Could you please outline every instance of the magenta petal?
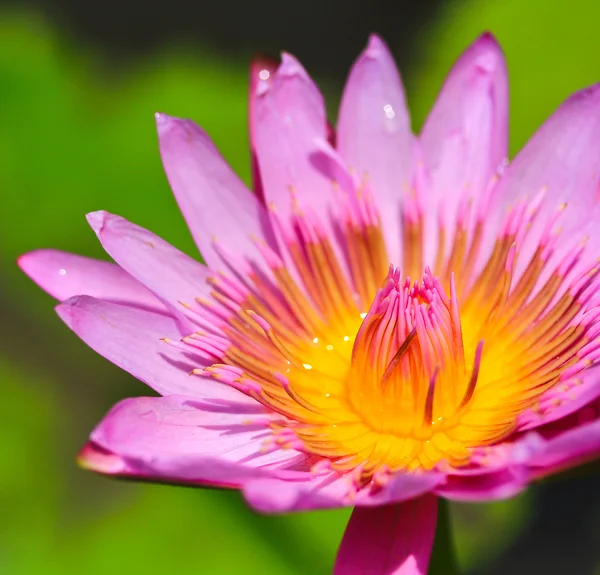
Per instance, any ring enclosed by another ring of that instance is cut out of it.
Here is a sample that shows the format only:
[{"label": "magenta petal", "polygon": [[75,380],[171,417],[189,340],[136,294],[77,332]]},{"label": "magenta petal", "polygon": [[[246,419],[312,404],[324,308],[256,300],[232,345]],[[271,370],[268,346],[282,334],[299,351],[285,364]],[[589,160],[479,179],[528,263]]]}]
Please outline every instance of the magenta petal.
[{"label": "magenta petal", "polygon": [[560,382],[541,396],[537,403],[536,409],[530,409],[520,414],[518,422],[518,432],[537,428],[564,418],[575,413],[600,397],[600,366],[595,366],[587,369],[574,377],[575,381]]},{"label": "magenta petal", "polygon": [[128,466],[126,461],[107,450],[98,446],[92,442],[87,442],[77,455],[77,462],[82,468],[108,475],[123,476],[135,475],[135,470],[132,466]]},{"label": "magenta petal", "polygon": [[57,306],[56,310],[63,321],[89,346],[107,359],[142,381],[161,394],[184,394],[203,397],[208,393],[218,398],[224,393],[228,397],[238,392],[209,380],[188,375],[191,370],[198,367],[204,367],[203,360],[183,356],[180,351],[164,342],[161,338],[180,338],[175,320],[168,316],[124,305],[107,302],[87,296],[77,296]]},{"label": "magenta petal", "polygon": [[[206,282],[210,273],[209,269],[172,246],[151,232],[120,217],[103,211],[87,214],[88,221],[96,233],[107,253],[125,270],[150,290],[174,313],[183,318],[184,304],[190,305],[195,303],[196,298],[210,294],[211,288]],[[189,332],[195,330],[189,325]]]},{"label": "magenta petal", "polygon": [[600,419],[559,434],[552,439],[548,440],[544,448],[536,455],[530,459],[529,464],[531,474],[534,478],[546,476],[590,461],[600,456]]},{"label": "magenta petal", "polygon": [[530,481],[529,462],[545,448],[546,442],[539,434],[530,432],[513,441],[509,441],[486,448],[475,449],[473,455],[472,466],[454,469],[447,475],[446,482],[435,489],[436,494],[452,500],[474,502],[504,499],[512,497],[524,490]]},{"label": "magenta petal", "polygon": [[249,122],[250,142],[252,150],[254,150],[254,132],[256,124],[256,103],[258,98],[272,87],[273,77],[277,70],[279,62],[270,58],[261,56],[253,58],[250,66],[249,75],[249,110]]},{"label": "magenta petal", "polygon": [[327,130],[324,101],[319,91],[299,62],[288,54],[283,54],[281,64],[272,78],[272,82],[263,84],[263,90],[256,96],[254,106],[253,141],[267,204],[272,207],[284,226],[289,227],[294,207],[309,208],[317,213],[328,227],[330,213],[334,208],[335,193],[331,178],[315,164],[315,157],[320,156],[318,143],[327,141]]},{"label": "magenta petal", "polygon": [[40,249],[22,255],[18,260],[18,264],[23,271],[44,290],[60,301],[64,301],[75,295],[88,295],[105,300],[128,304],[158,311],[164,311],[164,307],[153,294],[120,267],[110,262],[98,260],[53,249]]},{"label": "magenta petal", "polygon": [[400,77],[392,56],[382,40],[373,35],[365,49],[352,68],[343,93],[337,128],[337,148],[351,170],[355,171],[360,180],[366,179],[378,207],[387,243],[388,256],[395,265],[399,265],[401,250],[400,212],[403,194],[407,193],[412,185],[413,137],[410,127],[410,121]]},{"label": "magenta petal", "polygon": [[274,75],[280,63],[270,58],[262,57],[257,57],[252,60],[250,67],[249,90],[249,113],[251,140],[253,140],[254,118],[256,98],[269,89],[272,83]]},{"label": "magenta petal", "polygon": [[224,259],[218,249],[220,244],[230,251],[250,258],[259,265],[264,265],[255,241],[260,239],[275,249],[275,242],[266,209],[256,196],[252,194],[223,158],[205,132],[192,121],[170,117],[164,114],[157,114],[157,123],[162,159],[167,176],[178,203],[199,249],[207,264],[214,269],[222,267]]},{"label": "magenta petal", "polygon": [[507,467],[480,474],[466,475],[454,475],[448,476],[446,483],[435,490],[436,494],[455,501],[478,502],[507,499],[516,495],[528,487],[529,477],[525,465]]},{"label": "magenta petal", "polygon": [[253,59],[250,67],[249,98],[249,124],[252,166],[252,171],[253,191],[260,200],[264,203],[264,192],[254,146],[255,118],[256,114],[255,110],[256,100],[258,96],[268,89],[272,82],[272,78],[278,66],[277,62],[269,58],[258,57]]},{"label": "magenta petal", "polygon": [[488,208],[489,219],[486,225],[497,225],[509,206],[524,198],[532,200],[541,193],[543,202],[523,244],[519,249],[517,273],[526,265],[537,247],[549,221],[559,213],[552,230],[560,229],[560,239],[546,267],[548,274],[563,257],[576,251],[584,243],[585,248],[573,270],[573,274],[586,270],[596,263],[600,247],[600,235],[597,231],[600,214],[599,200],[600,172],[600,84],[573,95],[546,121],[507,168],[494,193],[494,204]]},{"label": "magenta petal", "polygon": [[417,474],[411,473],[398,473],[391,476],[387,484],[377,492],[364,497],[356,497],[356,505],[372,506],[400,502],[420,496],[433,490],[446,481],[446,476],[442,473],[434,471],[430,471]]},{"label": "magenta petal", "polygon": [[244,489],[244,496],[250,505],[256,510],[263,513],[283,513],[319,509],[328,509],[348,506],[347,498],[349,485],[348,481],[334,473],[324,477],[314,478],[306,471],[305,479],[291,482],[279,479],[263,479],[249,482]]},{"label": "magenta petal", "polygon": [[[170,462],[166,464],[160,461],[158,465],[148,465],[145,461],[123,457],[113,453],[97,445],[93,442],[88,442],[79,453],[77,460],[79,465],[84,469],[105,475],[127,478],[146,482],[188,485],[238,489],[246,478],[266,475],[259,470],[251,468],[241,468],[238,464],[211,457],[197,457],[192,464]],[[201,475],[196,471],[199,467],[205,470]]]},{"label": "magenta petal", "polygon": [[334,508],[352,505],[363,506],[378,506],[414,498],[431,491],[444,481],[444,475],[435,473],[413,474],[398,474],[392,477],[386,486],[373,493],[366,489],[354,495],[349,495],[350,483],[347,478],[333,472],[329,475],[314,477],[307,473],[305,481],[285,481],[277,479],[262,480],[248,483],[244,490],[244,494],[249,503],[259,511],[269,513],[279,513],[293,511]]},{"label": "magenta petal", "polygon": [[426,575],[433,546],[437,521],[437,497],[430,495],[398,504],[366,509],[358,507],[353,511],[339,550],[334,569],[334,575]]},{"label": "magenta petal", "polygon": [[[294,459],[298,454],[292,450],[264,453],[261,449],[264,440],[272,432],[263,424],[253,424],[248,421],[255,417],[264,416],[265,410],[256,402],[236,403],[202,401],[184,396],[144,397],[127,399],[114,406],[92,433],[91,438],[94,445],[119,458],[129,468],[133,468],[151,477],[239,486],[249,478],[270,477],[269,466]],[[107,460],[95,466],[101,473],[103,468],[120,470],[115,460]]]},{"label": "magenta petal", "polygon": [[[429,189],[424,201],[436,207],[430,226],[437,226],[439,217],[445,224],[447,233],[452,234],[461,200],[483,194],[492,178],[508,155],[508,86],[506,66],[500,47],[490,34],[484,34],[467,49],[452,68],[423,128],[420,139],[424,160],[429,176]],[[431,248],[426,255],[431,258]]]}]

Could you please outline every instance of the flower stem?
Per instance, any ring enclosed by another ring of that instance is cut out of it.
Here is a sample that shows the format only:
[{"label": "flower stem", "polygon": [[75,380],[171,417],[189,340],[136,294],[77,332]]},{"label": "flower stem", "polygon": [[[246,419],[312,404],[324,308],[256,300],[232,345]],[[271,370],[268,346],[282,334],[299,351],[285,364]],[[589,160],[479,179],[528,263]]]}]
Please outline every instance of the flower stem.
[{"label": "flower stem", "polygon": [[452,532],[449,504],[447,500],[439,497],[438,504],[438,516],[435,540],[429,567],[428,575],[461,575],[456,557]]}]

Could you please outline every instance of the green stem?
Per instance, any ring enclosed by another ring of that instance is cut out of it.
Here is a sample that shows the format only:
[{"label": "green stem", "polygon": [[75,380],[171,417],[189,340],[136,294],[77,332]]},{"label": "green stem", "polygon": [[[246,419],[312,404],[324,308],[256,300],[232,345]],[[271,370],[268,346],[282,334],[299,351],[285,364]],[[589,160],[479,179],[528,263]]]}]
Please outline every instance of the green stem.
[{"label": "green stem", "polygon": [[429,567],[428,575],[461,575],[456,557],[452,532],[449,504],[447,500],[439,497],[438,504],[438,516],[435,540]]}]

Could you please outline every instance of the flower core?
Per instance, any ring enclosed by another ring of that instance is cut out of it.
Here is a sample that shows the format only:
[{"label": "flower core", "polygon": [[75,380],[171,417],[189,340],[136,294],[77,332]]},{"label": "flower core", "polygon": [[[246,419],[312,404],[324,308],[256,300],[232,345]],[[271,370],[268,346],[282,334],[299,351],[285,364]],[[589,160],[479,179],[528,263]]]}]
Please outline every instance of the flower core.
[{"label": "flower core", "polygon": [[[483,218],[464,209],[459,215],[451,244],[448,231],[439,223],[436,265],[431,269],[423,264],[423,219],[417,202],[404,205],[403,229],[404,253],[403,269],[413,274],[412,279],[389,265],[379,218],[369,194],[364,191],[354,203],[346,200],[338,231],[340,246],[333,246],[324,227],[309,210],[297,210],[289,227],[272,213],[280,231],[283,257],[261,243],[260,248],[273,276],[267,278],[231,254],[223,254],[234,272],[215,275],[212,301],[201,300],[194,309],[207,326],[220,322],[220,334],[200,331],[182,340],[214,365],[193,371],[233,386],[265,405],[264,425],[273,431],[264,449],[292,448],[309,454],[314,467],[354,472],[358,482],[383,482],[390,472],[469,464],[474,448],[496,444],[514,431],[520,413],[536,406],[542,394],[554,385],[573,385],[577,374],[596,358],[598,312],[591,301],[597,266],[572,274],[583,249],[571,250],[561,261],[549,263],[559,231],[554,227],[564,205],[550,218],[536,248],[523,255],[520,249],[542,202],[543,191],[532,201],[524,201],[511,208],[488,255],[483,255]],[[518,259],[522,268],[515,272]]]}]

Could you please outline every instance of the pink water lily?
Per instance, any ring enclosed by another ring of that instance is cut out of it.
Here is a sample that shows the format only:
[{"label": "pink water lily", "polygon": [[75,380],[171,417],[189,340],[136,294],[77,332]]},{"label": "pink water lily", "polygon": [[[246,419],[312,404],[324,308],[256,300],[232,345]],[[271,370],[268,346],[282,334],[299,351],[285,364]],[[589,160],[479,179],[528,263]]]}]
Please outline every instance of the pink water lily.
[{"label": "pink water lily", "polygon": [[239,488],[253,508],[268,513],[355,505],[335,566],[335,574],[426,574],[435,531],[438,498],[475,501],[510,497],[535,480],[595,458],[600,450],[600,382],[598,375],[600,316],[599,265],[600,87],[589,88],[568,99],[509,164],[507,158],[508,89],[504,58],[494,38],[484,34],[461,56],[449,75],[419,137],[412,135],[401,81],[389,51],[374,35],[348,75],[335,132],[328,127],[322,96],[298,61],[284,53],[280,66],[254,65],[251,76],[250,121],[256,195],[249,191],[228,166],[206,134],[191,121],[156,115],[165,172],[206,265],[199,263],[144,229],[106,211],[88,214],[88,221],[115,265],[49,249],[22,256],[20,267],[61,303],[56,310],[68,326],[93,349],[152,387],[161,397],[130,398],[117,404],[97,427],[79,456],[83,466],[104,474],[170,482]]}]

